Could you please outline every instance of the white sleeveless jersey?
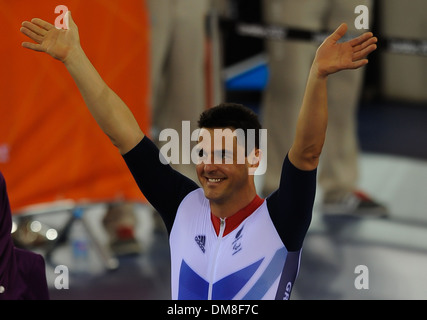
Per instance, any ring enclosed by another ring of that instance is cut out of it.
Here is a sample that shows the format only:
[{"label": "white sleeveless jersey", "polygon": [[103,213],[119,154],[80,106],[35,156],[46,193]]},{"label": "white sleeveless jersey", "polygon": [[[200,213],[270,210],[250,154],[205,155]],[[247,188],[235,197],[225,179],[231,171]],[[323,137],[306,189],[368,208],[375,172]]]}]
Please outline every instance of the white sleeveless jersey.
[{"label": "white sleeveless jersey", "polygon": [[[185,197],[178,209],[170,237],[172,277],[172,299],[211,300],[247,299],[251,300],[266,299],[288,299],[299,266],[299,253],[289,255],[270,218],[265,201],[230,233],[224,236],[224,231],[227,224],[227,219],[221,221],[219,235],[217,235],[211,220],[211,213],[208,200],[204,196],[202,189],[197,189]],[[288,275],[285,265],[290,267]]]}]

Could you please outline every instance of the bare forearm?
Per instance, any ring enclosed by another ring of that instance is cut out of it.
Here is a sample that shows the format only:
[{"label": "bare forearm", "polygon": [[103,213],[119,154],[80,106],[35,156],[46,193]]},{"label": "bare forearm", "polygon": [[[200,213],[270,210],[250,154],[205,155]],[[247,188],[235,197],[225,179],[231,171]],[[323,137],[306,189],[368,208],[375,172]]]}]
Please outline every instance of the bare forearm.
[{"label": "bare forearm", "polygon": [[315,64],[313,63],[307,83],[304,97],[297,122],[296,132],[294,142],[289,153],[289,158],[294,165],[303,170],[311,170],[317,167],[324,142],[326,134],[328,115],[327,86],[327,77],[319,75]]},{"label": "bare forearm", "polygon": [[289,153],[289,157],[293,164],[303,170],[311,170],[317,167],[324,142],[326,134],[328,116],[327,95],[327,77],[342,70],[355,69],[362,67],[368,63],[366,56],[376,49],[377,38],[373,36],[372,32],[367,32],[351,40],[339,44],[339,40],[345,35],[348,27],[343,22],[320,46],[317,51],[310,73],[307,84],[306,90],[297,125],[296,136],[292,147]]},{"label": "bare forearm", "polygon": [[96,121],[105,134],[110,138],[112,142],[119,150],[121,154],[128,152],[142,139],[144,135],[139,126],[131,111],[116,93],[106,84],[81,48],[77,48],[64,62],[65,66],[74,80],[89,110]]}]

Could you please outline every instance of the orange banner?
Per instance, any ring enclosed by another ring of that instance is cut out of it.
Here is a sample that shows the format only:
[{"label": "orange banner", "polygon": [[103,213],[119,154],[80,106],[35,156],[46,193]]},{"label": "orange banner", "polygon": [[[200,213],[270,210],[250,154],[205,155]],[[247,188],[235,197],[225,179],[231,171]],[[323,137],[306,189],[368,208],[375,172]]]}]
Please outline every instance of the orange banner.
[{"label": "orange banner", "polygon": [[133,112],[144,132],[149,133],[150,122],[148,61],[149,57],[148,16],[144,1],[138,0],[115,1],[111,0],[65,0],[61,2],[50,0],[37,1],[29,0],[0,0],[0,12],[3,34],[0,50],[0,168],[6,179],[12,211],[30,205],[67,199],[75,200],[104,201],[122,199],[134,201],[145,201],[118,151],[99,127],[88,111],[76,86],[62,63],[45,54],[32,51],[21,47],[22,41],[30,41],[19,31],[22,21],[38,17],[54,24],[59,14],[54,12],[57,5],[65,5],[72,13],[79,30],[82,47],[107,84],[123,99]]}]

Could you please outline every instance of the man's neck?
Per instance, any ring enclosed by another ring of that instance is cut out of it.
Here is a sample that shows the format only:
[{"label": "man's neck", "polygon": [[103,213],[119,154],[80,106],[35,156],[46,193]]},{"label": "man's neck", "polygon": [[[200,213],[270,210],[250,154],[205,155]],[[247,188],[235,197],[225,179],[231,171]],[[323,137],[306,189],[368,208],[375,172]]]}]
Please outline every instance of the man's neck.
[{"label": "man's neck", "polygon": [[255,188],[253,191],[245,193],[243,196],[235,197],[226,201],[222,203],[220,202],[210,201],[210,206],[212,214],[219,218],[227,218],[233,215],[237,212],[251,203],[257,195]]},{"label": "man's neck", "polygon": [[[223,232],[223,236],[225,236],[234,230],[262,204],[264,200],[257,195],[256,195],[254,199],[245,207],[241,209],[232,215],[226,218],[225,227]],[[221,219],[211,214],[211,220],[215,230],[218,237],[219,235],[222,222]]]}]

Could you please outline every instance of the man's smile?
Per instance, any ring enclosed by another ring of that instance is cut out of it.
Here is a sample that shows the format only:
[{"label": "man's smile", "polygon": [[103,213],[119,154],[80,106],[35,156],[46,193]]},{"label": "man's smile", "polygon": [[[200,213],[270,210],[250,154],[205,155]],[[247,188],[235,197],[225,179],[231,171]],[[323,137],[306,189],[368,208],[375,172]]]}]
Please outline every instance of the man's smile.
[{"label": "man's smile", "polygon": [[208,183],[214,184],[219,183],[225,180],[227,178],[213,178],[205,177],[205,179],[206,179]]}]

